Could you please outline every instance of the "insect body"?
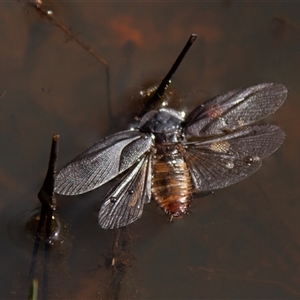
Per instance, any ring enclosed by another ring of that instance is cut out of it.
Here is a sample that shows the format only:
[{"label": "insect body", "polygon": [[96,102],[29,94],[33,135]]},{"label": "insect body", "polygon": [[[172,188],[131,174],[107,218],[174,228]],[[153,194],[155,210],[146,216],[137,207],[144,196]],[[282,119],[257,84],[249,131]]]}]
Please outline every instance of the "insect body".
[{"label": "insect body", "polygon": [[99,213],[99,224],[104,228],[116,228],[128,225],[141,217],[144,204],[149,203],[152,195],[163,209],[174,217],[178,217],[186,213],[191,201],[192,191],[203,192],[223,188],[242,180],[256,171],[261,165],[262,159],[275,151],[282,143],[285,137],[284,132],[278,127],[274,125],[249,125],[264,118],[277,110],[284,101],[287,95],[287,90],[283,85],[274,83],[263,83],[243,89],[231,91],[214,98],[195,108],[184,120],[180,112],[167,108],[149,111],[141,119],[138,128],[114,134],[98,142],[63,168],[56,177],[55,191],[60,194],[67,195],[75,195],[85,193],[102,185],[120,174],[125,173],[123,179],[108,194],[104,200]]},{"label": "insect body", "polygon": [[153,135],[153,145],[152,150],[153,154],[152,165],[152,193],[154,198],[165,211],[174,217],[178,217],[186,213],[191,200],[192,192],[192,186],[191,177],[189,173],[181,151],[183,144],[185,140],[181,125],[183,120],[181,116],[177,111],[169,109],[162,109],[158,111],[151,111],[143,117],[140,123],[140,130]]},{"label": "insect body", "polygon": [[164,211],[174,217],[180,217],[186,213],[192,199],[192,192],[207,192],[228,186],[244,179],[256,171],[262,165],[262,159],[273,153],[283,142],[286,134],[276,125],[250,125],[275,112],[286,99],[287,90],[282,84],[270,83],[259,84],[243,89],[234,90],[217,96],[197,107],[184,118],[181,112],[168,108],[153,109],[154,104],[163,97],[171,78],[196,36],[192,35],[171,69],[151,98],[146,110],[135,130],[124,131],[105,138],[94,145],[65,166],[56,176],[55,192],[64,195],[77,195],[93,190],[121,174],[124,178],[106,195],[99,212],[99,223],[101,227],[109,229],[126,226],[141,217],[144,204],[149,203],[152,196]]}]

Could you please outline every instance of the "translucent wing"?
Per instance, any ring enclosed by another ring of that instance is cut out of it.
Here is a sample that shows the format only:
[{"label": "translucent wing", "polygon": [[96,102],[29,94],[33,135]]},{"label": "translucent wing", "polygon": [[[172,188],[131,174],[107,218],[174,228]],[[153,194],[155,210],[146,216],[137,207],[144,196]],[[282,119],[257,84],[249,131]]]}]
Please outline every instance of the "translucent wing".
[{"label": "translucent wing", "polygon": [[129,170],[122,180],[107,195],[99,211],[99,224],[102,228],[109,229],[123,227],[137,220],[142,214],[144,204],[150,202],[151,196],[151,157],[149,153],[143,157],[131,170]]},{"label": "translucent wing", "polygon": [[144,153],[150,149],[151,145],[151,137],[142,133],[139,131],[124,131],[108,137],[100,141],[84,152],[60,170],[56,177],[55,190],[56,193],[66,195],[75,195],[84,193],[94,189],[107,182],[133,165]]},{"label": "translucent wing", "polygon": [[262,119],[275,112],[282,104],[285,100],[287,95],[287,88],[281,84],[271,83],[263,83],[243,89],[234,90],[218,96],[206,102],[192,111],[186,118],[184,125],[186,133],[191,136],[204,136],[224,134],[224,132],[230,132],[240,127],[253,123]]},{"label": "translucent wing", "polygon": [[221,137],[200,142],[186,143],[187,147],[184,156],[191,174],[195,189],[202,191],[209,191],[225,187],[235,183],[249,176],[253,173],[261,166],[263,158],[273,153],[282,143],[285,137],[284,132],[278,127],[274,125],[257,125],[243,128],[243,129]]}]

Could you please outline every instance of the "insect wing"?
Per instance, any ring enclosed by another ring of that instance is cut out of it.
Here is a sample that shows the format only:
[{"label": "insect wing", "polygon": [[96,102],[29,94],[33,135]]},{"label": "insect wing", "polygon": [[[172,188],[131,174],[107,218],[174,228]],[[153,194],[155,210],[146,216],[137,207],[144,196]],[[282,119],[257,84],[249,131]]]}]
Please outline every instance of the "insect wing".
[{"label": "insect wing", "polygon": [[129,170],[122,180],[107,195],[99,211],[99,225],[105,229],[110,229],[123,227],[137,220],[142,214],[144,204],[150,202],[151,196],[151,156],[148,154],[143,157],[131,170]]},{"label": "insect wing", "polygon": [[191,136],[204,136],[224,134],[224,132],[230,132],[240,127],[253,123],[262,119],[275,112],[282,104],[285,100],[287,95],[287,88],[281,84],[271,83],[263,83],[243,89],[234,90],[218,96],[206,102],[192,111],[187,117],[184,124],[185,129],[187,134]]},{"label": "insect wing", "polygon": [[282,143],[285,137],[285,133],[278,127],[274,125],[257,125],[243,128],[243,129],[221,137],[200,142],[192,142],[186,144],[187,148],[184,154],[195,188],[200,191],[209,191],[226,187],[244,179],[252,174],[261,166],[263,158],[273,153]]},{"label": "insect wing", "polygon": [[133,165],[144,153],[150,149],[151,143],[151,137],[142,133],[139,131],[124,131],[108,137],[100,141],[84,152],[60,170],[56,177],[55,190],[56,193],[64,195],[75,195],[84,193],[94,189],[107,182]]}]

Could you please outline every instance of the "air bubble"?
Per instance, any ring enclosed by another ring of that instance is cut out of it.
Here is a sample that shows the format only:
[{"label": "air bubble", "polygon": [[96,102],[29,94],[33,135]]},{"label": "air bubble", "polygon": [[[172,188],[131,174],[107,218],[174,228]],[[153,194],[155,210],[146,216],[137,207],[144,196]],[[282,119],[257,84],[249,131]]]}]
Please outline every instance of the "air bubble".
[{"label": "air bubble", "polygon": [[253,157],[251,156],[245,156],[243,160],[243,162],[249,165],[250,166],[253,162]]},{"label": "air bubble", "polygon": [[226,164],[226,168],[231,169],[233,169],[234,165],[234,163],[232,162],[227,162]]},{"label": "air bubble", "polygon": [[112,197],[109,199],[111,203],[116,203],[117,199],[116,197]]},{"label": "air bubble", "polygon": [[131,196],[134,192],[133,190],[129,190],[128,192]]},{"label": "air bubble", "polygon": [[142,134],[141,133],[140,138],[147,139],[148,139],[148,135],[144,134]]},{"label": "air bubble", "polygon": [[[59,240],[61,227],[60,223],[55,215],[52,215],[51,224],[51,233],[50,240],[52,240],[52,244],[55,241]],[[40,213],[38,212],[37,214],[33,215],[31,219],[27,222],[26,226],[28,231],[32,236],[33,237],[35,237],[37,232],[37,228],[40,220]],[[46,233],[46,222],[45,222],[41,231],[39,234],[39,238],[43,239],[43,240],[47,238]]]},{"label": "air bubble", "polygon": [[[51,244],[59,245],[64,243],[65,239],[66,227],[63,222],[56,214],[52,215],[51,224],[51,233],[49,239],[46,234],[46,220],[42,227],[40,232],[37,232],[37,228],[40,220],[40,209],[33,211],[23,211],[18,213],[11,218],[8,225],[8,232],[9,236],[14,243],[19,246],[23,249],[27,248],[31,250],[32,242],[36,240],[37,236],[37,233],[39,233],[38,238],[42,241],[46,241],[51,241]],[[64,231],[64,233],[61,232]]]}]

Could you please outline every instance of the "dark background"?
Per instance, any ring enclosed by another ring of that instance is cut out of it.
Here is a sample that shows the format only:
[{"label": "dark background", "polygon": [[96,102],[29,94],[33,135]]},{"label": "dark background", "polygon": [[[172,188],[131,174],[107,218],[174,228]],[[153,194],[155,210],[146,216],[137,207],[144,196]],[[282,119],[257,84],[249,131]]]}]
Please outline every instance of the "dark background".
[{"label": "dark background", "polygon": [[[286,133],[287,137],[282,147],[274,154],[265,160],[262,168],[248,179],[204,198],[195,199],[189,216],[170,224],[167,218],[154,202],[146,205],[142,218],[128,227],[125,233],[124,253],[119,297],[123,299],[185,299],[190,298],[255,299],[300,299],[300,217],[299,159],[300,141],[300,84],[300,6],[299,2],[245,1],[188,2],[156,1],[84,1],[46,2],[56,17],[110,63],[113,118],[108,117],[106,98],[106,79],[103,65],[69,38],[57,27],[24,2],[8,1],[0,3],[0,144],[0,178],[1,190],[0,207],[1,273],[0,294],[2,299],[26,298],[28,291],[27,280],[33,243],[24,226],[32,211],[39,206],[36,195],[42,184],[47,167],[52,133],[60,133],[59,168],[102,137],[129,128],[136,105],[129,96],[146,80],[163,78],[192,32],[198,34],[198,38],[174,77],[173,84],[184,95],[199,91],[183,103],[187,111],[218,93],[263,82],[276,82],[285,84],[289,91],[287,101],[267,122],[279,125]],[[114,274],[109,266],[114,233],[100,228],[97,224],[97,213],[103,196],[109,187],[104,187],[83,196],[58,198],[58,214],[67,227],[62,236],[62,243],[53,249],[47,279],[49,299],[104,299],[114,297],[112,291]],[[43,251],[40,252],[36,271],[41,294],[44,285],[42,275],[44,268]]]}]

